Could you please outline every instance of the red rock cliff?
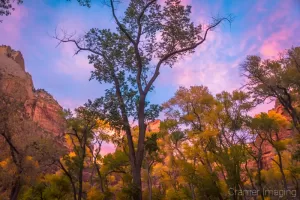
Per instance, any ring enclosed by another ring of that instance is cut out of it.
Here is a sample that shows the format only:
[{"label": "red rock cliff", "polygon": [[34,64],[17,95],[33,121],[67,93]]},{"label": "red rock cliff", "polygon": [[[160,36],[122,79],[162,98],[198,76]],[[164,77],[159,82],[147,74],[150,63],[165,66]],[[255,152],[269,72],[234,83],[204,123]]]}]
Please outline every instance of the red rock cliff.
[{"label": "red rock cliff", "polygon": [[25,70],[24,60],[21,52],[13,50],[8,46],[0,46],[0,91],[6,95],[24,104],[28,113],[32,119],[40,125],[43,129],[52,133],[55,137],[59,137],[63,136],[64,132],[65,124],[64,118],[61,116],[62,108],[54,98],[49,93],[42,89],[36,90],[34,88],[31,75],[27,72]]}]

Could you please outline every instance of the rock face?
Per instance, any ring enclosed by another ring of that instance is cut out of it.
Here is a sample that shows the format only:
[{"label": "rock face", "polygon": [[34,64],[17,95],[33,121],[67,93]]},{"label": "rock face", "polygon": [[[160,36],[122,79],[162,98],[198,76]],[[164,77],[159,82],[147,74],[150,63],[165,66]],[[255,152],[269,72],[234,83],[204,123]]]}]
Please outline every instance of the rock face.
[{"label": "rock face", "polygon": [[158,120],[155,120],[151,122],[147,125],[147,130],[145,131],[150,132],[159,132],[160,130],[160,122],[162,121]]},{"label": "rock face", "polygon": [[45,130],[51,133],[56,137],[60,137],[64,134],[65,124],[64,118],[61,116],[62,108],[54,98],[49,93],[42,89],[36,90],[34,88],[31,75],[25,71],[24,59],[21,52],[12,50],[10,46],[0,46],[0,91],[4,94],[25,105],[26,110],[30,117],[36,122]]}]

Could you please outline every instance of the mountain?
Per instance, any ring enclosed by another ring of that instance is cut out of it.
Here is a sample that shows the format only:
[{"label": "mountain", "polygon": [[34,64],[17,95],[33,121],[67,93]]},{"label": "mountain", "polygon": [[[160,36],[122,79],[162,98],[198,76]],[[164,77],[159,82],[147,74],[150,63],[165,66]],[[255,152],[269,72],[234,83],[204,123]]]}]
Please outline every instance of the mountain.
[{"label": "mountain", "polygon": [[52,133],[54,137],[62,138],[60,137],[63,136],[65,128],[65,120],[61,114],[63,109],[51,94],[42,89],[35,90],[31,75],[25,70],[25,64],[24,59],[21,52],[13,50],[10,46],[1,45],[0,48],[0,92],[6,96],[11,98],[24,105],[27,113],[33,121],[38,123],[40,127],[47,131]]}]

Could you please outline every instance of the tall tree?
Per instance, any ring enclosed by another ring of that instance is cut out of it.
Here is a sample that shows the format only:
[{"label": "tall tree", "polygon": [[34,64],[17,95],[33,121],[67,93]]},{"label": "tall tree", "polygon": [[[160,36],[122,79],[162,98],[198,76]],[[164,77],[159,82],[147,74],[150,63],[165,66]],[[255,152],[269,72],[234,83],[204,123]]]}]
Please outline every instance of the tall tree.
[{"label": "tall tree", "polygon": [[[176,120],[179,126],[183,125],[187,127],[187,131],[173,130],[171,136],[171,140],[173,141],[175,150],[178,152],[180,158],[188,162],[194,162],[195,171],[199,170],[199,163],[206,172],[208,177],[206,186],[201,185],[198,183],[194,187],[198,187],[199,190],[206,194],[206,198],[213,196],[223,199],[218,182],[219,181],[214,170],[213,166],[214,161],[211,160],[211,154],[210,147],[215,142],[218,132],[211,123],[212,112],[216,106],[216,100],[210,93],[207,87],[199,86],[193,86],[188,89],[182,87],[176,92],[175,96],[163,105],[166,112],[166,116],[171,119]],[[185,149],[192,152],[190,156],[186,156],[184,152],[181,151],[178,145],[185,140],[187,141]],[[191,191],[193,195],[193,187],[191,187]],[[185,131],[189,134],[184,134]],[[186,147],[190,145],[190,148]],[[191,150],[196,149],[198,150]]]},{"label": "tall tree", "polygon": [[293,122],[295,129],[300,133],[300,106],[299,102],[300,82],[299,84],[300,76],[300,69],[299,65],[300,55],[300,47],[295,47],[297,48],[292,48],[285,53],[281,54],[278,59],[270,60],[271,59],[263,60],[258,56],[248,56],[246,60],[241,65],[243,71],[243,75],[248,79],[248,81],[245,86],[251,94],[254,99],[257,103],[261,103],[267,100],[276,100],[283,106],[285,110],[291,118]]},{"label": "tall tree", "polygon": [[95,134],[94,133],[99,126],[98,120],[99,122],[101,115],[99,111],[99,102],[95,101],[93,102],[89,100],[84,106],[80,107],[75,110],[76,115],[72,114],[70,111],[66,112],[66,117],[68,124],[69,131],[68,129],[67,135],[70,141],[71,145],[71,149],[76,155],[68,154],[63,157],[63,162],[59,161],[59,165],[65,174],[69,179],[72,186],[74,196],[74,200],[81,200],[83,197],[83,174],[85,167],[85,163],[87,160],[87,151],[89,150],[91,143],[94,138]]},{"label": "tall tree", "polygon": [[[105,191],[104,182],[104,178],[101,172],[101,167],[100,163],[102,159],[101,153],[102,147],[103,142],[108,142],[110,137],[108,133],[110,131],[108,126],[102,124],[100,120],[98,123],[99,125],[101,124],[101,129],[100,126],[99,126],[98,130],[93,131],[93,138],[89,145],[88,145],[90,152],[92,155],[93,170],[95,170],[97,174],[100,192],[101,191],[104,196]],[[93,177],[91,174],[91,185],[93,185]]]},{"label": "tall tree", "polygon": [[[231,22],[232,18],[215,18],[212,23],[206,26],[200,25],[196,25],[190,20],[191,6],[185,6],[181,5],[181,0],[168,0],[162,5],[156,0],[131,0],[126,10],[123,19],[119,18],[116,12],[116,0],[106,0],[105,3],[110,7],[112,15],[117,27],[117,31],[113,33],[112,31],[108,30],[91,29],[83,38],[74,38],[74,35],[65,34],[62,36],[56,35],[55,38],[62,42],[73,42],[79,50],[75,53],[86,50],[92,53],[89,57],[90,63],[94,64],[95,69],[91,76],[99,81],[112,84],[112,88],[106,91],[105,97],[107,113],[111,113],[107,119],[112,124],[118,124],[117,127],[125,131],[128,140],[129,154],[132,171],[133,182],[138,191],[134,199],[142,199],[141,186],[141,168],[144,156],[145,146],[145,134],[147,125],[147,121],[151,120],[158,116],[159,107],[156,105],[150,105],[146,98],[149,93],[153,90],[153,85],[160,73],[162,67],[167,66],[172,66],[181,58],[186,55],[194,53],[195,49],[202,44],[207,38],[208,32],[215,28],[225,20]],[[129,121],[131,117],[137,119],[139,128],[138,142],[136,148],[134,145]],[[86,1],[78,1],[82,3]]]},{"label": "tall tree", "polygon": [[253,159],[256,165],[256,169],[251,169],[256,171],[255,179],[256,177],[256,182],[253,181],[251,175],[252,175],[251,170],[250,168],[250,171],[247,167],[249,166],[245,166],[246,169],[253,188],[256,188],[256,186],[259,188],[261,199],[264,200],[265,198],[263,191],[263,181],[262,177],[263,163],[263,150],[264,144],[265,146],[267,142],[265,137],[263,136],[261,131],[258,126],[255,119],[251,119],[249,124],[248,125],[250,129],[250,134],[252,134],[251,145],[246,149],[248,154],[250,157],[249,161],[246,161],[248,165],[248,162],[251,162]]},{"label": "tall tree", "polygon": [[[234,188],[238,190],[244,190],[242,179],[243,170],[242,165],[246,160],[246,149],[244,143],[245,140],[247,140],[247,134],[244,133],[245,125],[249,118],[248,113],[252,108],[252,104],[249,99],[249,95],[241,91],[236,90],[231,93],[227,92],[223,92],[216,95],[217,106],[212,115],[214,116],[210,122],[211,125],[215,127],[219,134],[215,145],[211,146],[210,150],[215,154],[215,159],[219,165],[228,188]],[[238,195],[234,194],[233,198],[238,200]]]},{"label": "tall tree", "polygon": [[[248,119],[247,112],[252,108],[252,104],[249,100],[249,96],[243,92],[239,91],[233,91],[232,94],[225,92],[216,95],[216,98],[211,95],[206,87],[200,86],[193,86],[188,89],[183,87],[178,90],[173,98],[163,105],[166,111],[166,116],[182,125],[186,128],[184,132],[176,131],[172,131],[171,138],[174,142],[175,149],[179,152],[179,158],[183,158],[188,163],[194,163],[194,170],[196,173],[196,177],[199,166],[203,167],[211,177],[216,177],[211,180],[211,188],[204,189],[208,184],[202,185],[198,184],[205,181],[200,179],[194,184],[192,178],[187,182],[193,183],[200,193],[207,193],[206,198],[215,193],[219,199],[223,199],[220,187],[220,182],[224,180],[228,188],[243,189],[243,184],[241,179],[242,169],[242,164],[246,161],[245,150],[245,145],[240,141],[245,141],[245,134],[241,133]],[[182,139],[186,141],[184,145],[184,152],[177,146]],[[239,199],[236,193],[232,198]]]},{"label": "tall tree", "polygon": [[[278,157],[278,160],[272,158],[272,160],[278,167],[282,176],[283,186],[286,191],[288,190],[288,185],[286,175],[284,172],[283,159],[283,151],[287,148],[285,143],[279,135],[279,132],[283,130],[282,129],[287,127],[289,123],[284,116],[274,112],[275,111],[271,111],[268,113],[262,113],[254,119],[254,123],[258,129],[259,131],[260,138],[264,138],[274,149]],[[289,194],[286,198],[290,199]]]}]

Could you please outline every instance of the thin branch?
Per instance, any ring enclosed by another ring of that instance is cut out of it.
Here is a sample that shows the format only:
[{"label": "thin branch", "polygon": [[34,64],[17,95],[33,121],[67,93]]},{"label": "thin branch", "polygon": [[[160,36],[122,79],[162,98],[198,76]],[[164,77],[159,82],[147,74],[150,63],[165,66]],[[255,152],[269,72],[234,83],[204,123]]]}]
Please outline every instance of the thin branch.
[{"label": "thin branch", "polygon": [[159,71],[162,64],[171,57],[177,54],[178,54],[189,51],[194,49],[200,45],[206,40],[208,32],[218,26],[221,22],[226,21],[228,21],[231,25],[232,19],[230,15],[229,18],[222,18],[212,25],[209,26],[206,30],[203,38],[198,42],[188,47],[177,50],[167,54],[161,58],[156,66],[155,72],[154,74],[145,88],[144,92],[146,95],[149,91],[154,82],[158,76],[160,72],[161,71]]},{"label": "thin branch", "polygon": [[97,55],[103,56],[103,54],[99,52],[94,50],[95,49],[88,48],[84,46],[82,46],[79,44],[83,41],[82,40],[81,38],[80,41],[75,41],[77,40],[73,39],[74,34],[68,36],[66,32],[62,30],[62,31],[64,34],[62,38],[59,37],[56,30],[55,31],[55,36],[52,36],[53,38],[58,40],[60,42],[56,45],[58,46],[62,43],[71,43],[75,44],[78,50],[76,51],[74,55],[76,55],[81,51],[89,51]]}]

